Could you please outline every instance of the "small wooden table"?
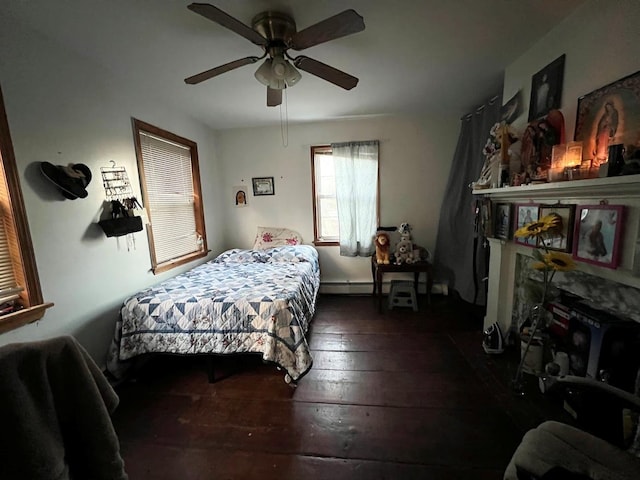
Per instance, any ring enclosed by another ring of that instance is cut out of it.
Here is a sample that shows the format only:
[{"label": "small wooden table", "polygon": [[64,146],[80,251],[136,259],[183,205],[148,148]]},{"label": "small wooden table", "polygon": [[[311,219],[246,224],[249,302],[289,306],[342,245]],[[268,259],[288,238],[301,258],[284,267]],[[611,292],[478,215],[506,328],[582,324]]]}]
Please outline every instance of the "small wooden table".
[{"label": "small wooden table", "polygon": [[427,303],[431,303],[430,293],[433,285],[432,270],[432,264],[427,261],[421,261],[413,263],[397,265],[393,264],[377,264],[375,254],[371,258],[371,263],[373,282],[373,291],[372,295],[378,297],[378,311],[382,312],[382,282],[384,273],[396,273],[400,272],[407,273],[414,273],[414,287],[416,291],[416,295],[418,295],[418,282],[420,273],[426,273],[427,279]]}]

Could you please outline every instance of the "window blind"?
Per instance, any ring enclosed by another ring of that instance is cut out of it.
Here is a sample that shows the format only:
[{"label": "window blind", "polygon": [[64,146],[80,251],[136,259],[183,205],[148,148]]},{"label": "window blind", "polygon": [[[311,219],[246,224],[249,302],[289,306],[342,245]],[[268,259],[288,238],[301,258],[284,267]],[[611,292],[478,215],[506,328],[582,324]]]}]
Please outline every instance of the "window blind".
[{"label": "window blind", "polygon": [[162,139],[145,132],[140,132],[140,138],[147,198],[145,200],[148,209],[152,232],[156,263],[163,263],[202,250],[202,243],[196,228],[194,204],[194,191],[191,152],[189,147]]},{"label": "window blind", "polygon": [[0,209],[0,214],[3,218],[0,218],[0,304],[19,298],[18,294],[24,289],[19,286],[15,276],[13,263],[11,258],[9,242],[5,223],[6,217],[2,209]]}]

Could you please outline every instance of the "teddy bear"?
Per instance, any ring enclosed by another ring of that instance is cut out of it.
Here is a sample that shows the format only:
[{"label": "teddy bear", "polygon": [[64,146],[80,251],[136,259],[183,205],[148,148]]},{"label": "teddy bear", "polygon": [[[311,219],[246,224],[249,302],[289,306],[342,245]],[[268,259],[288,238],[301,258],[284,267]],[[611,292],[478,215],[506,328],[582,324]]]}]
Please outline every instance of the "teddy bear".
[{"label": "teddy bear", "polygon": [[396,247],[395,254],[395,264],[400,265],[404,263],[410,264],[414,262],[413,251],[413,246],[411,241],[403,238],[398,243]]},{"label": "teddy bear", "polygon": [[377,264],[389,264],[390,262],[389,247],[390,249],[390,239],[388,234],[384,232],[377,232],[375,238],[376,260]]}]

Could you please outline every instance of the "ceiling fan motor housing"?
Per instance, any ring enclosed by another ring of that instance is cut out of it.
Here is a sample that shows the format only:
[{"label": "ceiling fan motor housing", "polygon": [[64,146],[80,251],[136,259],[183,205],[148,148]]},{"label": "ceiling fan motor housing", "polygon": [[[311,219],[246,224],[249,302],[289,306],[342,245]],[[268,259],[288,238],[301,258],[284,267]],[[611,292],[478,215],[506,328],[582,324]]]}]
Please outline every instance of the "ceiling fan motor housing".
[{"label": "ceiling fan motor housing", "polygon": [[257,15],[252,21],[252,28],[268,40],[268,44],[265,49],[272,57],[282,53],[289,48],[290,43],[293,36],[296,32],[296,25],[293,19],[288,15],[278,12],[267,11]]}]

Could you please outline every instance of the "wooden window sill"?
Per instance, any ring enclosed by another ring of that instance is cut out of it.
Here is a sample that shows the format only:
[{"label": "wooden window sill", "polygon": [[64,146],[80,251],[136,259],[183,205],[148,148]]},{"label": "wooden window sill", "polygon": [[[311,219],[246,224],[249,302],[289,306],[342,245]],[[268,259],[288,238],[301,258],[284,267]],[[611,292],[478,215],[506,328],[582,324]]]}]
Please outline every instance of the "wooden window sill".
[{"label": "wooden window sill", "polygon": [[0,334],[13,330],[22,326],[33,322],[42,318],[46,310],[54,305],[53,303],[44,303],[39,305],[17,311],[0,317]]},{"label": "wooden window sill", "polygon": [[315,246],[323,246],[321,247],[328,246],[338,246],[340,245],[339,241],[330,241],[316,240],[313,242]]}]

